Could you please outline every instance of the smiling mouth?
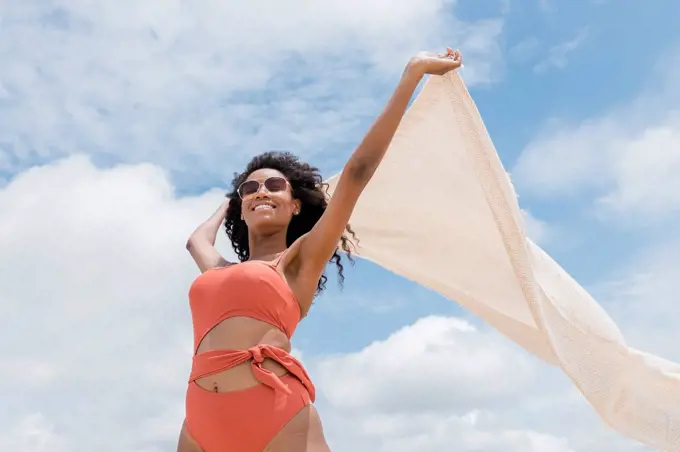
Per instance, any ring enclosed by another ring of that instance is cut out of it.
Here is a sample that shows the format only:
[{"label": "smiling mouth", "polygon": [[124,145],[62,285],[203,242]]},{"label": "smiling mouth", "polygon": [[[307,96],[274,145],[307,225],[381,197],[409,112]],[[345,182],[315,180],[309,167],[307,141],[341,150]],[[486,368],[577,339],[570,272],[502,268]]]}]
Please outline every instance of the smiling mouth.
[{"label": "smiling mouth", "polygon": [[268,204],[261,204],[251,209],[254,211],[271,211],[275,209],[275,206]]}]

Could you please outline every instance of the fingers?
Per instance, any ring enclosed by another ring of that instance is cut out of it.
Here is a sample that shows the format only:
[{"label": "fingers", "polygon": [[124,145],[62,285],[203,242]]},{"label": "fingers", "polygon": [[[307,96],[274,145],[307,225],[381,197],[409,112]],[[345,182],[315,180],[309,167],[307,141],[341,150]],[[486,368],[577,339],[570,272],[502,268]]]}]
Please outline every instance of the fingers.
[{"label": "fingers", "polygon": [[452,48],[448,47],[445,55],[440,55],[441,59],[442,58],[457,60],[461,60],[462,58],[461,52],[458,49],[454,50]]},{"label": "fingers", "polygon": [[447,55],[446,59],[448,64],[447,65],[447,69],[443,72],[446,72],[462,67],[462,57],[461,53],[457,48],[455,51],[450,48],[447,48]]},{"label": "fingers", "polygon": [[453,51],[452,56],[452,58],[455,63],[455,67],[462,67],[462,55],[460,51],[461,50],[456,49],[458,50]]},{"label": "fingers", "polygon": [[450,71],[463,66],[462,61],[462,55],[460,50],[447,47],[446,49],[446,53],[442,54],[434,53],[430,53],[431,58],[438,60],[429,70],[431,74],[442,75]]},{"label": "fingers", "polygon": [[438,54],[436,55],[440,58],[452,58],[455,54],[456,51],[449,47],[446,48],[446,53],[442,54]]}]

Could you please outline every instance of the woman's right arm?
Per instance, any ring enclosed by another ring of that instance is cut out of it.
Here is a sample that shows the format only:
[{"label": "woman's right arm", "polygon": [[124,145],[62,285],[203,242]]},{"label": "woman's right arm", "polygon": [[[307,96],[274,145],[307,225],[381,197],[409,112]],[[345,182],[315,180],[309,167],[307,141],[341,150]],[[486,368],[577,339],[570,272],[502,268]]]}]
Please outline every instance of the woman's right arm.
[{"label": "woman's right arm", "polygon": [[198,227],[191,235],[186,243],[186,247],[202,273],[210,269],[217,267],[222,267],[230,265],[214,247],[217,234],[225,219],[229,201],[230,200],[226,199],[212,216]]}]

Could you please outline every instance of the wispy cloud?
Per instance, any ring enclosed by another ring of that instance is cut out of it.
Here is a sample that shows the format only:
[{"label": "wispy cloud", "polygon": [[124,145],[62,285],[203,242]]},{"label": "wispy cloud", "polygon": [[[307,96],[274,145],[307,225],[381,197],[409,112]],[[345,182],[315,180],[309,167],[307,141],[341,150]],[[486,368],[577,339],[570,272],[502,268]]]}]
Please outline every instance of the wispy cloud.
[{"label": "wispy cloud", "polygon": [[531,58],[536,55],[539,50],[540,46],[539,40],[535,36],[531,36],[522,40],[510,48],[509,55],[514,59],[520,61],[525,61]]},{"label": "wispy cloud", "polygon": [[680,340],[680,332],[677,327],[677,304],[680,291],[680,281],[677,277],[680,272],[680,231],[674,228],[663,235],[658,235],[647,242],[628,260],[609,272],[609,277],[594,288],[603,301],[608,304],[610,313],[625,334],[626,339],[632,347],[675,361],[680,361],[680,351],[676,345]]},{"label": "wispy cloud", "polygon": [[524,217],[526,233],[528,237],[538,244],[544,246],[545,242],[551,239],[553,234],[553,229],[547,222],[536,217],[530,212],[526,210],[522,210]]},{"label": "wispy cloud", "polygon": [[554,5],[553,6],[552,0],[538,0],[538,4],[540,9],[544,11],[548,11],[552,9]]},{"label": "wispy cloud", "polygon": [[0,173],[10,174],[57,157],[83,152],[95,155],[99,161],[154,161],[186,177],[219,179],[227,162],[238,162],[265,148],[291,148],[308,157],[351,147],[360,137],[362,125],[379,111],[380,105],[410,54],[423,48],[440,48],[447,43],[465,48],[470,70],[466,74],[469,83],[489,81],[499,57],[496,42],[500,29],[498,20],[470,24],[457,20],[448,1],[343,1],[311,2],[300,0],[285,3],[222,1],[137,2],[124,0],[112,4],[81,1],[53,0],[49,2],[11,2],[4,6],[0,45],[0,137]]},{"label": "wispy cloud", "polygon": [[573,38],[552,47],[548,50],[548,54],[546,58],[534,66],[534,71],[537,73],[543,73],[551,69],[562,69],[568,65],[570,55],[579,48],[586,40],[588,36],[588,28],[581,28]]},{"label": "wispy cloud", "polygon": [[647,88],[628,104],[610,111],[600,117],[592,117],[575,124],[554,120],[549,123],[543,133],[527,145],[512,172],[521,192],[533,196],[572,196],[595,193],[595,206],[599,214],[642,224],[670,218],[680,212],[680,183],[677,175],[680,171],[680,110],[676,107],[680,93],[671,81],[680,71],[676,52],[668,52],[661,58]]}]

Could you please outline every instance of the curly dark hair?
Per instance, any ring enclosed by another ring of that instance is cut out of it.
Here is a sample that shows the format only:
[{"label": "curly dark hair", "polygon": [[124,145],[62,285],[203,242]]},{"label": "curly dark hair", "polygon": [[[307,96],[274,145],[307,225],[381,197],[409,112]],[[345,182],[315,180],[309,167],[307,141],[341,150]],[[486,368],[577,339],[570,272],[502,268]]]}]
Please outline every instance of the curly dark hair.
[{"label": "curly dark hair", "polygon": [[[300,161],[298,157],[288,152],[272,152],[261,154],[253,158],[248,164],[245,171],[241,173],[234,173],[231,192],[227,194],[230,199],[225,220],[225,227],[227,235],[238,258],[242,262],[248,260],[250,256],[247,224],[241,218],[242,202],[237,191],[239,187],[247,178],[253,172],[260,169],[273,169],[282,173],[288,180],[292,188],[293,197],[301,202],[302,206],[299,214],[293,217],[288,227],[286,241],[288,246],[311,229],[321,217],[327,206],[326,196],[328,184],[324,183],[318,169],[306,163]],[[342,250],[346,253],[349,262],[354,264],[350,250],[356,246],[344,233],[340,238]],[[338,270],[340,286],[344,281],[343,267],[340,255],[336,250],[328,262],[334,262]],[[324,272],[319,280],[316,295],[320,294],[325,288],[327,277]],[[354,232],[348,224],[344,230],[356,240]]]}]

